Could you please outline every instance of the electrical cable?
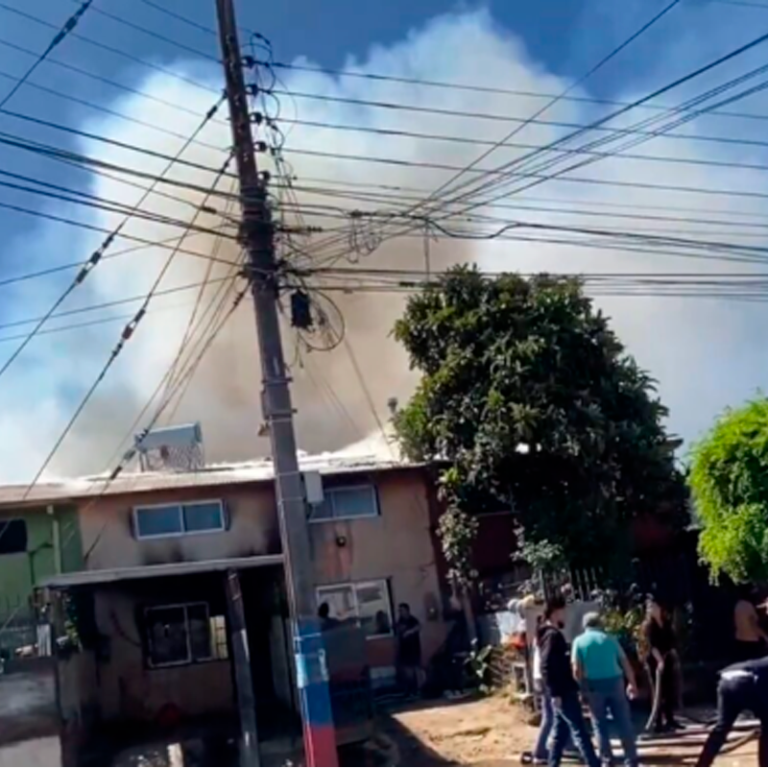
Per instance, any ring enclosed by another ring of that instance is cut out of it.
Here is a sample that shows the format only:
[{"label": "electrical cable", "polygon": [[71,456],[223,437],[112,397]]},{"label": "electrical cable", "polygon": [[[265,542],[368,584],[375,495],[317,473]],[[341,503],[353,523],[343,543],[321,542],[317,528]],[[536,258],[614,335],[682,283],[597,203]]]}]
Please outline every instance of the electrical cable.
[{"label": "electrical cable", "polygon": [[569,85],[565,90],[548,101],[530,117],[514,128],[492,147],[488,148],[483,152],[462,171],[458,172],[438,187],[425,201],[414,207],[411,211],[419,209],[448,190],[466,173],[470,172],[502,146],[513,139],[522,131],[576,89],[591,78],[616,57],[660,21],[679,4],[682,0],[673,0],[667,4],[647,22],[600,60],[584,74]]},{"label": "electrical cable", "polygon": [[[77,288],[86,280],[92,271],[97,267],[105,253],[109,250],[116,238],[122,235],[125,228],[132,218],[130,213],[120,223],[117,227],[110,231],[105,239],[84,264],[81,270],[71,283],[53,303],[50,308],[24,341],[22,341],[0,368],[0,379],[5,374],[48,320]],[[217,103],[206,115],[204,119],[192,135],[192,140],[202,131],[209,121],[216,113],[223,101],[223,96]],[[150,187],[136,204],[133,209],[137,211],[150,195],[153,187]],[[187,141],[176,153],[179,157],[187,150],[191,142]],[[181,241],[172,249],[168,265],[178,252]],[[173,159],[164,169],[161,175],[165,175],[174,165]],[[118,355],[122,347],[118,344],[114,357]],[[132,333],[132,329],[128,336],[123,335],[123,342],[127,341]],[[111,365],[110,361],[105,369],[104,376]],[[140,322],[141,311],[137,316]],[[226,170],[227,164],[222,168]],[[197,218],[197,213],[192,222]]]},{"label": "electrical cable", "polygon": [[[421,132],[359,125],[349,125],[320,121],[283,118],[281,122],[331,131],[372,134],[388,137],[436,141],[476,146],[507,147],[517,149],[534,150],[541,149],[544,145],[520,143],[508,143],[500,144],[491,140],[486,140],[463,136],[425,133]],[[672,155],[666,156],[643,154],[633,154],[621,153],[615,159],[637,161],[695,165],[699,166],[725,168],[739,168],[751,170],[768,171],[768,164],[730,161],[720,161],[702,158],[689,158]],[[559,148],[552,150],[565,156],[574,155],[590,155],[598,157],[614,157],[611,153],[594,151],[577,148]],[[764,145],[768,148],[768,140]]]},{"label": "electrical cable", "polygon": [[[145,300],[146,293],[122,298],[116,299],[57,312],[50,316],[51,320],[127,305]],[[205,280],[155,291],[155,297],[166,296],[189,291],[224,281],[230,278],[220,277],[213,278],[208,276]],[[20,320],[6,321],[0,323],[0,330],[18,327],[39,322],[43,317],[32,317]]]},{"label": "electrical cable", "polygon": [[[120,322],[125,322],[135,316],[135,313],[125,313],[118,315],[112,315],[50,328],[45,328],[39,331],[35,336],[36,339],[42,336],[50,335]],[[0,336],[0,344],[15,341],[24,340],[28,337],[26,333],[21,333],[12,335]],[[148,314],[180,309],[191,305],[191,301],[186,303],[154,309]]]},{"label": "electrical cable", "polygon": [[[122,214],[129,213],[134,218],[181,229],[190,229],[188,223],[180,219],[175,219],[134,206],[76,190],[72,190],[67,194],[63,194],[49,190],[60,188],[59,186],[39,181],[33,179],[33,183],[51,189],[40,189],[11,182],[0,181],[0,188],[10,189],[107,212]],[[193,225],[190,230],[198,233],[213,235],[219,237],[223,236],[235,241],[238,239],[235,235],[225,235],[219,231],[198,225]],[[19,176],[5,171],[0,171],[0,176]]]},{"label": "electrical cable", "polygon": [[64,24],[58,31],[47,47],[40,53],[36,59],[19,80],[5,96],[0,101],[0,108],[5,107],[8,103],[34,73],[42,64],[50,54],[55,49],[72,33],[88,10],[92,7],[93,0],[72,0],[80,5],[78,9]]},{"label": "electrical cable", "polygon": [[[0,110],[4,114],[26,122],[45,127],[131,152],[166,161],[174,160],[174,156],[139,145],[122,141],[103,135],[70,127],[54,122],[7,110]],[[175,164],[199,171],[203,171],[216,174],[219,170],[203,163],[182,159],[175,160]],[[11,140],[25,140],[21,137],[4,132],[0,135]],[[185,146],[194,144],[185,137]],[[211,120],[204,115],[202,117],[207,123]],[[228,152],[224,148],[218,147],[219,151]]]},{"label": "electrical cable", "polygon": [[[187,380],[191,379],[218,335],[238,308],[247,291],[241,291],[236,297],[229,311],[206,341],[202,346],[196,358],[187,373]],[[92,499],[88,506],[95,504],[98,499],[103,497],[111,485],[123,471],[136,452],[135,448],[128,450],[118,465],[106,479],[96,482],[102,482],[103,486],[98,495]],[[103,536],[109,525],[109,521],[105,521],[101,529],[84,555],[84,561],[87,563],[101,541]],[[142,431],[143,435],[147,435],[157,423],[169,405],[170,401],[166,399],[158,408],[150,422]],[[162,382],[149,402],[156,398],[162,388]],[[136,423],[130,434],[135,430]]]},{"label": "electrical cable", "polygon": [[[25,151],[58,161],[63,161],[84,171],[95,173],[94,168],[110,171],[150,181],[156,185],[161,184],[199,193],[205,195],[209,193],[210,188],[203,185],[171,178],[166,178],[152,173],[144,172],[132,167],[119,165],[40,143],[26,140],[22,138],[0,132],[0,144]],[[223,192],[216,192],[216,196],[227,198],[231,196]],[[217,173],[217,169],[205,167],[213,174]]]},{"label": "electrical cable", "polygon": [[[101,8],[94,6],[93,13],[109,19],[121,25],[152,37],[175,47],[185,52],[218,64],[222,64],[219,58],[211,55],[173,39],[161,33]],[[73,3],[79,0],[72,0]]]},{"label": "electrical cable", "polygon": [[[111,368],[126,346],[134,336],[137,329],[146,315],[148,309],[165,276],[169,270],[179,250],[173,250],[166,260],[155,279],[149,292],[145,297],[139,309],[133,317],[126,325],[116,345],[98,375],[75,410],[71,418],[47,455],[43,463],[26,490],[22,500],[26,499],[43,474],[65,440]],[[231,158],[222,167],[222,176],[226,170]],[[58,307],[61,302],[54,305],[54,312]],[[36,330],[40,329],[42,322],[36,326]],[[50,310],[46,317],[50,317]],[[65,297],[69,294],[65,292]],[[30,335],[30,340],[34,333]]]},{"label": "electrical cable", "polygon": [[[104,43],[89,36],[76,32],[70,32],[72,37],[87,43],[92,46],[111,53],[146,68],[162,74],[212,94],[219,95],[220,90],[178,73],[168,68],[142,59],[132,54]],[[1,9],[45,27],[56,29],[56,25],[20,9],[8,5],[4,2],[0,2]]]},{"label": "electrical cable", "polygon": [[[206,288],[213,282],[212,277],[212,272],[214,264],[213,260],[208,262],[203,280],[200,286],[194,309],[187,324],[180,348],[184,349],[195,326],[198,314]],[[170,389],[174,379],[181,352],[172,366],[171,373],[168,384],[168,389]],[[213,255],[218,257],[223,243],[223,238],[217,238],[214,244],[213,251]],[[234,202],[230,200],[226,214],[231,213],[234,206]],[[234,192],[236,182],[232,182],[231,189]]]},{"label": "electrical cable", "polygon": [[[576,177],[563,175],[575,169],[588,165],[602,158],[592,158],[560,170],[553,174],[533,174],[509,173],[509,169],[514,166],[526,161],[541,153],[537,150],[524,157],[507,164],[501,168],[489,170],[487,176],[499,176],[496,181],[486,184],[486,191],[493,187],[502,184],[504,177],[527,175],[536,180],[522,187],[515,190],[515,194],[525,191],[542,183],[556,178],[562,181],[573,181]],[[674,84],[665,86],[644,99],[649,99],[672,88],[693,77],[698,77],[704,72],[722,64],[764,42],[768,39],[768,35],[764,35],[718,59],[677,80]],[[764,66],[758,68],[715,89],[714,92],[719,94],[768,68]],[[490,199],[483,199],[468,205],[461,213],[465,213],[482,206],[486,206],[500,199],[506,198],[510,193],[506,191],[502,194]],[[767,87],[764,83],[729,99],[726,104]],[[472,195],[476,195],[482,189],[476,189],[465,193],[447,202],[451,204],[465,200]],[[697,105],[704,99],[710,97],[713,91],[708,92],[686,103],[686,108],[692,104]],[[587,149],[596,146],[611,139],[603,139],[586,146]],[[669,130],[669,125],[665,129],[657,130],[652,133],[653,136],[660,135],[663,130]],[[702,109],[692,115],[688,115],[684,120],[691,119],[701,113]],[[645,139],[637,139],[632,146],[642,143]],[[721,106],[724,102],[714,105],[710,105],[710,108]],[[388,235],[392,237],[402,234],[402,229],[399,233]],[[645,123],[657,121],[661,118],[655,118]],[[589,183],[600,183],[595,180],[589,180]],[[322,244],[326,247],[332,240]],[[542,168],[546,171],[546,165]],[[446,202],[442,202],[444,208]],[[557,144],[562,139],[552,145]]]},{"label": "electrical cable", "polygon": [[[176,20],[191,26],[201,31],[218,37],[218,32],[213,28],[199,23],[175,11],[171,10],[152,0],[138,0],[143,4]],[[249,35],[250,31],[246,30]]]},{"label": "electrical cable", "polygon": [[[74,72],[143,99],[193,117],[203,117],[200,112],[168,100],[104,77],[87,70],[50,57],[46,62],[50,65]],[[171,131],[161,126],[139,119],[89,100],[45,86],[39,83],[27,81],[25,86],[70,102],[82,105],[99,112],[120,118],[126,121],[180,138],[184,138],[183,134]],[[0,45],[34,56],[35,54],[22,46],[0,38]],[[21,81],[20,77],[4,70],[0,70],[0,76],[17,83]],[[214,149],[219,149],[214,145],[209,145],[199,140],[200,146],[209,146]],[[226,125],[225,121],[216,119],[215,124]]]},{"label": "electrical cable", "polygon": [[[67,263],[14,276],[0,279],[0,287],[14,284],[57,274],[62,272],[82,268],[82,261]],[[136,253],[154,247],[168,247],[186,238],[175,236],[174,237],[154,242],[148,245],[133,246],[106,254],[102,257],[103,261],[109,260],[132,253]],[[194,253],[201,258],[206,258],[206,254]]]},{"label": "electrical cable", "polygon": [[[669,185],[646,182],[605,179],[577,176],[570,176],[556,179],[560,183],[593,185],[613,187],[649,189],[690,193],[690,194],[732,196],[762,199],[768,197],[768,193],[739,190],[715,189],[699,186]],[[455,164],[401,159],[393,157],[383,157],[294,148],[290,151],[296,154],[345,161],[389,165],[410,168],[418,168],[439,171],[453,171],[462,167]],[[536,179],[546,181],[555,179],[545,173],[535,173],[517,172],[511,175],[521,179]],[[509,172],[498,169],[473,169],[472,173],[503,177],[509,177]],[[461,204],[461,200],[447,200],[446,204],[457,205]],[[601,153],[598,159],[608,159],[611,155]],[[492,200],[482,204],[489,204],[496,202]]]},{"label": "electrical cable", "polygon": [[[318,74],[324,74],[337,78],[347,78],[360,79],[378,82],[385,82],[459,91],[482,94],[511,96],[549,100],[555,98],[556,94],[546,92],[530,91],[456,82],[390,75],[383,73],[371,73],[275,61],[269,62],[259,61],[258,64],[277,69]],[[617,107],[630,106],[630,102],[619,100],[569,94],[561,98],[562,101],[583,104]],[[716,111],[711,114],[716,117],[763,121],[768,120],[768,115],[764,115],[748,113]],[[670,105],[649,103],[637,108],[656,111],[669,111]]]},{"label": "electrical cable", "polygon": [[[527,123],[552,128],[562,128],[577,131],[579,135],[588,131],[594,131],[619,136],[639,134],[655,138],[654,132],[634,129],[630,127],[619,127],[586,123],[552,120],[530,119],[498,113],[477,112],[394,102],[384,102],[367,99],[348,98],[315,93],[276,89],[272,91],[277,95],[290,95],[298,99],[312,100],[395,111],[404,111],[448,117],[456,117],[497,122]],[[768,142],[761,140],[744,139],[731,136],[720,136],[696,133],[688,134],[678,134],[670,133],[665,138],[685,141],[750,146],[768,146]],[[555,148],[553,143],[540,146],[541,150]],[[629,103],[625,110],[642,107],[642,103],[635,106]],[[561,138],[558,144],[575,137],[575,135]],[[611,120],[614,116],[610,116],[602,120]]]},{"label": "electrical cable", "polygon": [[[582,129],[556,140],[548,147],[517,159],[488,173],[489,177],[496,174],[499,178],[492,184],[485,185],[487,189],[502,184],[504,174],[509,172],[511,168],[527,162],[539,155],[589,130],[602,127],[609,121],[624,114],[633,108],[652,101],[672,90],[744,54],[768,40],[767,33],[689,73],[637,100],[631,106],[623,108],[597,121],[590,126]],[[564,174],[579,166],[573,166],[561,170],[555,174],[545,175],[521,188],[515,189],[516,194],[555,178],[563,178]],[[735,79],[714,90],[715,93],[721,92],[735,84],[759,72],[766,68],[760,67],[744,76]],[[462,212],[467,212],[496,201],[492,198],[471,204]],[[449,201],[453,203],[477,194],[481,189],[475,189],[470,191],[466,191],[460,196]],[[697,104],[703,98],[711,96],[713,90],[687,103]],[[657,130],[651,133],[651,137],[659,136],[662,132]],[[718,108],[724,104],[721,102],[709,108]],[[594,142],[588,148],[595,146],[598,142]],[[451,192],[456,192],[464,183]],[[508,196],[510,192],[505,192],[504,197]],[[329,240],[322,245],[327,247]],[[389,237],[398,236],[390,233]],[[739,96],[744,98],[744,92]],[[582,165],[590,164],[586,161]],[[476,179],[471,183],[477,183]],[[443,200],[442,205],[447,204]],[[531,176],[536,177],[535,173]]]}]

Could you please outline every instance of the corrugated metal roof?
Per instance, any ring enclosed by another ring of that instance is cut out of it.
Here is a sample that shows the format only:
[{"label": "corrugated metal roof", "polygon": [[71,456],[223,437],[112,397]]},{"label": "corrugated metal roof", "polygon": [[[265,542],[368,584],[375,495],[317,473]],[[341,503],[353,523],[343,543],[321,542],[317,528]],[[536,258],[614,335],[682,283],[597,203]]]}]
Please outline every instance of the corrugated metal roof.
[{"label": "corrugated metal roof", "polygon": [[[211,466],[194,472],[136,472],[124,473],[110,483],[106,475],[38,483],[24,500],[28,485],[12,485],[0,486],[0,506],[23,505],[27,506],[79,500],[109,495],[145,493],[154,491],[269,482],[275,477],[271,459]],[[342,452],[300,457],[301,471],[315,471],[325,475],[389,471],[422,466],[402,459],[393,454],[389,459],[376,454],[368,455],[346,454]]]}]

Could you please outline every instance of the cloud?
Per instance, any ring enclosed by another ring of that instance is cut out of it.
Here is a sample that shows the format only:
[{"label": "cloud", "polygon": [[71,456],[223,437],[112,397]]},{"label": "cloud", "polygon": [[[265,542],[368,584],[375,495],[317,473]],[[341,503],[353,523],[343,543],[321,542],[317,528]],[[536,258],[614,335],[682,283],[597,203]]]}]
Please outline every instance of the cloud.
[{"label": "cloud", "polygon": [[[509,132],[513,123],[470,117],[484,112],[524,118],[543,105],[539,98],[462,90],[445,90],[370,79],[336,78],[317,73],[282,72],[280,89],[344,99],[345,103],[281,95],[281,117],[307,122],[365,126],[380,132],[361,133],[286,123],[286,153],[301,189],[335,180],[339,185],[378,185],[432,190],[452,177],[446,170],[322,157],[326,153],[462,167],[472,163],[484,148],[472,144],[391,135],[382,131],[446,135],[494,142]],[[692,438],[727,404],[747,397],[768,374],[757,336],[767,314],[762,305],[706,300],[601,297],[597,299],[638,361],[659,379],[661,395],[671,409],[670,428]],[[406,299],[400,293],[333,294],[346,320],[346,342],[333,351],[295,355],[295,336],[284,328],[285,355],[290,359],[299,443],[304,450],[334,449],[362,440],[387,419],[389,398],[407,398],[415,378],[389,332]],[[114,347],[123,324],[116,324],[54,335],[34,341],[22,362],[0,382],[0,396],[7,404],[0,419],[0,479],[30,478]],[[411,78],[478,83],[488,87],[550,94],[562,92],[568,84],[528,58],[523,43],[496,26],[486,12],[443,16],[390,47],[374,47],[365,61],[348,61],[350,70]],[[103,470],[165,374],[184,335],[195,292],[159,297],[50,466],[55,474]],[[757,229],[686,223],[639,222],[606,216],[605,212],[693,217],[676,208],[704,208],[701,218],[726,218],[729,211],[765,216],[765,201],[755,198],[705,196],[647,188],[553,181],[503,203],[526,209],[488,208],[473,213],[540,223],[617,228],[645,227],[676,234],[758,244]],[[202,421],[209,459],[236,459],[269,453],[269,445],[260,436],[260,377],[253,312],[246,300],[207,354],[173,419]],[[755,271],[756,266],[520,239],[482,242],[441,239],[429,245],[434,269],[470,259],[494,270],[630,273]],[[155,101],[132,96],[110,106],[138,120],[189,136],[200,118],[160,104],[169,101],[201,115],[211,107],[219,84],[217,71],[180,61],[176,69],[209,85],[209,92],[168,76],[153,76],[140,85]],[[573,174],[596,181],[765,191],[763,172],[615,157]],[[148,292],[169,253],[156,248],[102,262],[69,303],[70,308]],[[760,135],[761,123],[708,117],[685,129],[691,140],[659,138],[632,152],[682,159],[765,162],[765,150],[697,141],[697,134]],[[183,140],[112,117],[88,122],[85,129],[173,156]],[[366,266],[422,269],[425,264],[425,238],[416,236],[389,241],[363,259]],[[205,128],[198,143],[184,153],[186,161],[219,168],[231,143],[227,122],[216,122]],[[153,173],[163,173],[165,161],[88,141],[80,148],[91,155]],[[152,195],[144,207],[187,221],[201,198],[196,193],[168,187],[167,192],[186,198],[186,203]],[[179,254],[161,284],[166,289],[202,280],[208,263]],[[547,112],[545,119],[558,124],[593,120],[599,109],[584,102],[562,101]],[[143,193],[114,179],[94,177],[93,193],[135,205]],[[100,238],[56,229],[68,260],[89,254]],[[520,145],[545,144],[563,134],[562,126],[537,124],[526,127],[513,140]],[[179,230],[135,219],[125,232],[139,238],[168,238]],[[440,107],[441,114],[361,106],[358,100]],[[206,186],[213,175],[187,167],[173,170],[172,177]],[[525,149],[504,147],[480,165],[487,169],[519,157]],[[213,236],[199,233],[184,246],[209,253],[214,246]],[[229,238],[218,249],[219,259],[236,261],[240,248]],[[120,217],[102,212],[88,214],[97,226],[114,227]],[[534,210],[541,208],[603,211],[594,217]],[[329,197],[298,192],[302,204],[328,203]],[[44,227],[35,231],[36,243],[50,242],[52,230]],[[312,222],[338,228],[340,219],[315,217]],[[197,223],[210,228],[219,220],[208,214]],[[311,252],[328,234],[314,236],[307,246]],[[217,263],[212,277],[222,277],[227,268]],[[758,99],[740,108],[758,111]],[[215,287],[206,292],[204,305],[213,298]],[[684,97],[673,92],[668,104]],[[619,98],[635,97],[630,89]]]}]

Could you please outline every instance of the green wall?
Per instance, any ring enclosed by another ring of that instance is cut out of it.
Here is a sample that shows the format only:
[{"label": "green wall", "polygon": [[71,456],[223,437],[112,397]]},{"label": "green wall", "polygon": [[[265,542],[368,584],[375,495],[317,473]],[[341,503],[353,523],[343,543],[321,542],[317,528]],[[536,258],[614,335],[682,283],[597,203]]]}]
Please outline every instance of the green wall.
[{"label": "green wall", "polygon": [[0,509],[0,520],[15,519],[24,519],[27,525],[27,552],[0,556],[0,626],[21,606],[18,617],[26,616],[30,613],[27,608],[35,586],[42,579],[56,575],[58,569],[54,530],[57,522],[59,529],[61,571],[65,572],[81,570],[83,566],[82,546],[76,507],[56,507],[52,516],[46,509]]}]

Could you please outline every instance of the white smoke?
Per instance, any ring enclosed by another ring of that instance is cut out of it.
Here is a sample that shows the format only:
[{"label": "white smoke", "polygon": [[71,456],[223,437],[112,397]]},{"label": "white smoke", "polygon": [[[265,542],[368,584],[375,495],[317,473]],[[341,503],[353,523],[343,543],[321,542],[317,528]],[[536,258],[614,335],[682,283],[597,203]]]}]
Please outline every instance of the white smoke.
[{"label": "white smoke", "polygon": [[[671,409],[670,428],[693,438],[725,404],[745,398],[760,384],[768,366],[761,358],[755,330],[767,316],[762,306],[718,301],[659,298],[598,299],[631,351],[659,380],[662,397]],[[300,447],[311,451],[338,448],[364,439],[388,419],[388,399],[406,400],[414,381],[405,357],[389,334],[405,300],[399,293],[335,295],[346,319],[347,341],[333,352],[315,352],[295,361],[293,334],[285,330],[286,355],[291,366]],[[32,477],[118,339],[121,323],[39,338],[0,382],[0,479]],[[55,473],[103,470],[172,361],[189,319],[194,291],[158,298],[50,466]],[[484,12],[446,16],[394,46],[375,48],[363,63],[349,63],[357,71],[431,80],[460,81],[536,93],[560,93],[569,85],[529,60],[520,42],[501,33]],[[269,444],[257,435],[261,423],[260,378],[252,309],[246,300],[203,362],[174,420],[201,420],[209,459],[235,459],[267,454]],[[351,184],[381,184],[405,188],[434,189],[453,176],[449,171],[318,157],[302,151],[398,159],[465,167],[485,149],[481,146],[371,133],[344,132],[286,123],[286,152],[301,187],[316,178]],[[749,272],[752,266],[526,241],[471,242],[442,239],[429,245],[433,269],[472,259],[493,270],[593,272]],[[542,99],[283,71],[285,89],[346,99],[436,106],[444,110],[526,117],[543,105]],[[281,96],[281,114],[288,119],[499,141],[514,123]],[[109,106],[136,119],[189,136],[201,120],[158,102],[171,102],[203,115],[217,97],[218,72],[180,61],[176,70],[210,85],[209,92],[168,76],[153,76],[138,86],[157,101],[131,97]],[[645,207],[696,207],[766,214],[766,201],[552,181],[509,203],[553,207],[539,198],[570,200],[576,209],[598,200]],[[593,179],[706,188],[764,189],[762,176],[752,171],[612,158],[575,174]],[[148,292],[169,252],[150,249],[103,262],[66,306],[71,308]],[[760,161],[762,150],[693,141],[658,139],[633,152],[708,160]],[[112,117],[88,122],[84,129],[169,155],[177,154],[184,140]],[[500,208],[475,213],[575,226],[664,228],[664,224]],[[387,243],[365,259],[365,266],[424,268],[424,240],[412,236]],[[222,150],[194,145],[183,158],[210,167],[221,167],[231,142],[224,112],[198,138]],[[87,154],[152,173],[163,172],[166,161],[90,141],[81,146]],[[63,284],[25,287],[14,294],[15,316],[24,317],[41,312]],[[722,226],[683,224],[665,227],[668,233],[755,244],[754,228],[726,236]],[[165,288],[200,281],[207,263],[180,253],[161,284]],[[86,256],[102,239],[96,234],[67,230],[66,241],[56,238],[59,259],[69,261]],[[599,114],[587,104],[566,100],[546,112],[546,121],[586,123]],[[92,193],[133,205],[143,192],[112,179],[94,177]],[[513,140],[522,145],[545,144],[563,133],[560,127],[537,124],[526,127]],[[143,207],[186,221],[194,214],[193,207],[154,195]],[[164,239],[179,232],[167,226],[135,219],[125,232],[142,239]],[[730,136],[741,123],[710,120],[697,122],[696,130]],[[173,170],[171,177],[208,186],[213,175],[187,168]],[[480,165],[491,168],[520,156],[524,149],[504,148]],[[33,231],[33,249],[40,254],[53,244],[50,227]],[[184,247],[210,253],[214,237],[201,234],[187,240]],[[121,216],[93,211],[86,216],[99,227],[113,227]],[[221,259],[235,261],[239,247],[229,239],[218,252]],[[198,194],[166,186],[167,192],[200,203]],[[209,228],[217,219],[206,215],[198,223]],[[303,202],[329,201],[299,193]],[[340,220],[321,219],[326,227],[338,227]],[[226,267],[217,264],[212,274],[219,277]],[[116,315],[137,307],[113,309]]]}]

